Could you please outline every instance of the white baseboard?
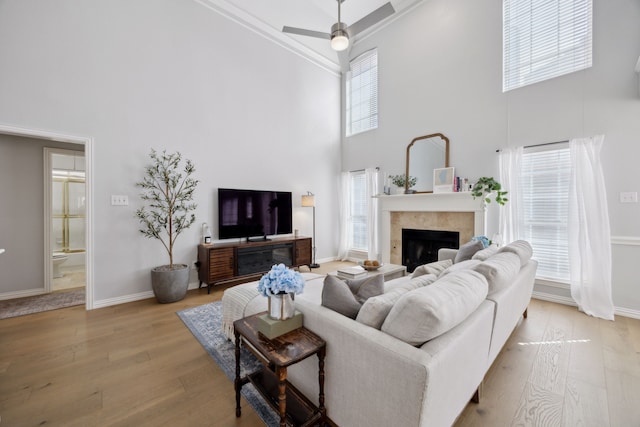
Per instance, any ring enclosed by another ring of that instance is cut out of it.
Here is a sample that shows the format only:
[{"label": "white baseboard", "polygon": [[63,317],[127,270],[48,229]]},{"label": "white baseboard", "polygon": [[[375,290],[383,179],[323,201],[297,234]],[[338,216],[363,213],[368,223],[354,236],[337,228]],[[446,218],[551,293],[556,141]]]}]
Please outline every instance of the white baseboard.
[{"label": "white baseboard", "polygon": [[[560,296],[542,292],[534,291],[531,297],[538,299],[566,305],[571,306],[577,307],[577,305],[572,299],[568,297]],[[620,316],[632,318],[636,319],[640,319],[640,311],[621,307],[614,307],[614,314]]]},{"label": "white baseboard", "polygon": [[[155,297],[152,290],[128,295],[120,297],[106,299],[104,300],[94,301],[93,309],[102,308],[115,305],[131,302],[147,299],[153,298]],[[189,282],[188,290],[198,289],[199,281]]]},{"label": "white baseboard", "polygon": [[0,300],[14,299],[45,294],[44,288],[36,288],[38,289],[23,290],[10,292],[0,293]]},{"label": "white baseboard", "polygon": [[621,307],[615,307],[615,314],[620,316],[632,318],[636,319],[640,319],[640,311]]},{"label": "white baseboard", "polygon": [[119,297],[106,299],[102,300],[98,300],[94,301],[93,308],[94,309],[102,308],[110,306],[132,302],[145,299],[153,298],[154,296],[153,291],[147,291],[139,293],[127,295]]}]

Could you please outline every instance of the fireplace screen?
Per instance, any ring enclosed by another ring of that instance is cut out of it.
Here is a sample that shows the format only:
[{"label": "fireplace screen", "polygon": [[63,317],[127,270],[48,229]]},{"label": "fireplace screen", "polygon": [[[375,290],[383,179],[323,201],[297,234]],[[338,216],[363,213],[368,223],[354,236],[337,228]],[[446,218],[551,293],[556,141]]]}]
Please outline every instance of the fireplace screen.
[{"label": "fireplace screen", "polygon": [[439,248],[451,248],[455,249],[459,248],[459,232],[450,231],[428,230],[402,229],[402,262],[407,268],[407,272],[413,272],[418,266],[435,261],[437,260]]}]

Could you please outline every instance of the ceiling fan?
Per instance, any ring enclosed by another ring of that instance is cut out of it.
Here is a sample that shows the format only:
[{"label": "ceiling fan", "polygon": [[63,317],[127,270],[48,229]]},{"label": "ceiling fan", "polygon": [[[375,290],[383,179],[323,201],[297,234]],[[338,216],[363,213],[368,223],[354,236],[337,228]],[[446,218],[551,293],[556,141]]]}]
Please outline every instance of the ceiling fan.
[{"label": "ceiling fan", "polygon": [[338,4],[338,22],[332,25],[330,33],[316,31],[292,27],[284,26],[282,30],[283,32],[331,40],[331,47],[337,51],[344,51],[349,45],[349,38],[354,36],[391,15],[395,12],[392,3],[388,2],[356,22],[349,26],[341,21],[341,3],[346,0],[336,0]]}]

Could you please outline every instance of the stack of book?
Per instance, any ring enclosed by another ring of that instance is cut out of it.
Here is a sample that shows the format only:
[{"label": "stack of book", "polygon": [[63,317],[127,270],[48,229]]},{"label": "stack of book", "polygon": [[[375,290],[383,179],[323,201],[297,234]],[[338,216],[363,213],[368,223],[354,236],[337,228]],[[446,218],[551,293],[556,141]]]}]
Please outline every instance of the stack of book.
[{"label": "stack of book", "polygon": [[342,268],[337,271],[337,275],[342,278],[349,279],[354,279],[363,277],[367,275],[367,271],[360,267],[345,267],[347,268]]}]

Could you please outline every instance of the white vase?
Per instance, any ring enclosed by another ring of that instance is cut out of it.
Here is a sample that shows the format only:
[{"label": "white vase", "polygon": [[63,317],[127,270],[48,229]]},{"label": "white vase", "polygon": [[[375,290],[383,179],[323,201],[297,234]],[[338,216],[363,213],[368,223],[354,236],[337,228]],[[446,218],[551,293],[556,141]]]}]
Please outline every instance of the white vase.
[{"label": "white vase", "polygon": [[268,298],[268,309],[269,317],[276,320],[285,320],[293,317],[295,313],[294,298],[294,294],[288,293],[280,293],[282,294],[270,295]]}]

